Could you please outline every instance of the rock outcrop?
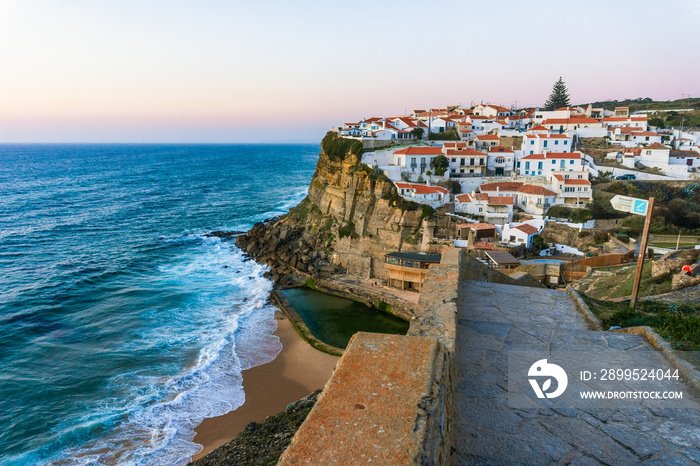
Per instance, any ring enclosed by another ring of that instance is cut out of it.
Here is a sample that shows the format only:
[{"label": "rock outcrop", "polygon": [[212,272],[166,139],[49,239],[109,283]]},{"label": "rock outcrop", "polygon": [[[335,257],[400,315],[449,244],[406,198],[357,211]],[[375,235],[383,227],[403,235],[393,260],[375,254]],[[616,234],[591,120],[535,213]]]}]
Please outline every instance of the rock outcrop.
[{"label": "rock outcrop", "polygon": [[[236,244],[259,262],[267,264],[271,267],[270,277],[280,285],[292,284],[305,276],[326,278],[340,271],[364,278],[385,278],[384,254],[396,250],[419,251],[423,236],[422,221],[433,211],[400,200],[393,184],[383,174],[361,163],[361,152],[353,147],[339,152],[333,142],[345,141],[330,133],[325,138],[316,168],[310,184],[308,196],[287,214],[269,223],[258,223],[246,234],[237,237]],[[449,229],[442,218],[438,222],[438,228]]]}]

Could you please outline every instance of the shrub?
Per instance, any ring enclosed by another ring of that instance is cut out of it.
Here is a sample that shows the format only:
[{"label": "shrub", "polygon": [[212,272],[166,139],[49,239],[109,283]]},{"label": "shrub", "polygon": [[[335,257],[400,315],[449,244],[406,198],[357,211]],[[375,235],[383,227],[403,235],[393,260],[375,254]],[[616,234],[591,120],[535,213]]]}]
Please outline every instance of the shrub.
[{"label": "shrub", "polygon": [[344,160],[347,154],[350,153],[354,155],[361,156],[363,152],[362,142],[357,140],[343,138],[339,138],[337,134],[333,132],[328,132],[321,142],[321,146],[325,154],[332,160]]},{"label": "shrub", "polygon": [[338,232],[339,238],[350,237],[351,239],[355,239],[359,237],[360,236],[356,234],[355,230],[355,226],[353,222],[349,222],[342,226],[338,229]]}]

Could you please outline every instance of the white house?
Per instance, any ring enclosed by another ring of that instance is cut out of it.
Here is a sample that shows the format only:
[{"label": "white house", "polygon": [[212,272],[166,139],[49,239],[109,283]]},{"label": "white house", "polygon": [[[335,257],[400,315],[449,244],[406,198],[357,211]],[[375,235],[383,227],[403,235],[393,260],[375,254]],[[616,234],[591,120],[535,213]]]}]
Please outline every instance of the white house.
[{"label": "white house", "polygon": [[436,186],[430,186],[421,184],[398,182],[394,182],[400,195],[408,200],[423,204],[429,205],[433,207],[438,207],[446,203],[450,202],[450,196],[449,191],[444,188]]},{"label": "white house", "polygon": [[498,146],[500,143],[500,136],[493,134],[483,134],[481,135],[476,135],[475,140],[475,145],[477,149],[487,149],[494,146]]},{"label": "white house", "polygon": [[608,128],[608,133],[611,142],[617,143],[625,147],[636,147],[637,145],[644,144],[646,145],[656,143],[661,143],[662,139],[661,135],[657,133],[649,131],[645,131],[637,127],[623,127],[617,126]]},{"label": "white house", "polygon": [[633,169],[635,168],[635,162],[640,160],[641,152],[641,148],[628,148],[623,152],[622,157],[620,163],[626,167]]},{"label": "white house", "polygon": [[538,234],[539,230],[533,226],[525,223],[511,227],[510,225],[506,225],[503,227],[501,236],[503,242],[515,245],[522,245],[528,248],[532,247],[534,236]]},{"label": "white house", "polygon": [[432,147],[422,146],[420,147],[408,147],[394,151],[392,155],[392,160],[393,164],[402,167],[400,171],[415,174],[423,174],[428,171],[432,170],[431,166],[431,162],[433,158],[439,155],[443,155],[442,147]]},{"label": "white house", "polygon": [[560,109],[554,110],[549,111],[537,109],[532,116],[532,121],[534,125],[540,125],[544,121],[548,119],[565,119],[571,117],[571,111],[567,108]]},{"label": "white house", "polygon": [[493,146],[488,149],[487,170],[494,173],[497,176],[506,176],[511,174],[514,168],[515,152],[511,149],[501,146]]},{"label": "white house", "polygon": [[548,152],[542,153],[529,154],[517,160],[517,168],[520,175],[541,176],[547,176],[553,172],[565,172],[563,171],[575,172],[586,171],[586,168],[583,154],[579,152],[563,153],[565,152]]},{"label": "white house", "polygon": [[564,204],[570,207],[582,207],[590,202],[592,198],[592,189],[590,181],[585,178],[565,178],[564,174],[551,173],[550,178],[550,183],[553,189],[557,194],[555,204]]},{"label": "white house", "polygon": [[608,127],[634,127],[646,132],[648,128],[648,123],[646,115],[635,115],[631,116],[614,116],[601,119],[603,124]]},{"label": "white house", "polygon": [[486,175],[486,170],[487,154],[468,147],[460,148],[453,149],[445,148],[445,154],[449,161],[449,171],[450,177],[459,177],[482,176]]},{"label": "white house", "polygon": [[655,143],[648,146],[641,148],[639,162],[646,167],[657,168],[663,173],[667,171],[669,162],[670,148],[659,143]]},{"label": "white house", "polygon": [[572,146],[572,138],[568,133],[558,134],[547,134],[536,133],[532,134],[525,134],[523,137],[522,150],[525,155],[549,152],[547,151],[566,153],[571,152]]},{"label": "white house", "polygon": [[457,123],[457,131],[461,141],[471,140],[474,138],[475,134],[473,130],[473,127],[471,123],[466,121],[462,121]]},{"label": "white house", "polygon": [[508,117],[514,113],[508,108],[496,105],[486,104],[479,104],[474,107],[473,112],[474,115],[492,117]]},{"label": "white house", "polygon": [[455,211],[483,217],[485,222],[493,224],[502,225],[511,221],[512,219],[514,199],[508,196],[490,196],[485,193],[476,193],[472,192],[459,195],[455,197]]},{"label": "white house", "polygon": [[583,137],[603,137],[607,135],[607,131],[601,121],[582,115],[573,115],[568,118],[549,118],[542,121],[541,125],[553,132],[557,132],[561,133],[569,131],[578,136]]},{"label": "white house", "polygon": [[671,150],[669,156],[669,165],[683,165],[687,167],[687,171],[691,171],[691,168],[694,171],[700,168],[700,152],[693,150]]},{"label": "white house", "polygon": [[483,193],[485,193],[492,197],[500,196],[513,197],[515,206],[519,207],[527,213],[535,215],[543,215],[550,206],[555,204],[557,193],[542,186],[527,184],[521,182],[507,181],[482,184],[479,189]]},{"label": "white house", "polygon": [[465,122],[472,124],[472,131],[476,134],[484,134],[491,130],[491,125],[494,121],[491,117],[475,115],[466,115]]},{"label": "white house", "polygon": [[518,206],[527,213],[534,215],[543,215],[556,201],[557,193],[541,186],[525,184],[517,190],[518,198]]}]

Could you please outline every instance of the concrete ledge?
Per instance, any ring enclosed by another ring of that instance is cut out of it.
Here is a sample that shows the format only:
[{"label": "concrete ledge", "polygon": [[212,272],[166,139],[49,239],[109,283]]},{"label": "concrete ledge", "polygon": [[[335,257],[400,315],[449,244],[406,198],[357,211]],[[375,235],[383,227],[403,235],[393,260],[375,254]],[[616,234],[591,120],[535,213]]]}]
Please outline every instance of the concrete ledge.
[{"label": "concrete ledge", "polygon": [[646,326],[638,326],[618,329],[613,332],[639,335],[643,336],[657,349],[663,353],[665,358],[677,369],[682,378],[700,395],[700,371],[696,370],[691,364],[679,358],[668,342],[664,339],[650,327]]},{"label": "concrete ledge", "polygon": [[435,338],[376,334],[361,332],[354,336],[315,406],[294,437],[290,445],[280,459],[279,464],[355,464],[371,462],[377,464],[407,464],[411,463],[434,464],[444,463],[449,446],[445,446],[442,432],[447,414],[445,376],[448,358],[443,348]]},{"label": "concrete ledge", "polygon": [[566,287],[566,291],[575,303],[576,308],[583,316],[588,322],[593,330],[602,331],[603,329],[599,321],[587,305],[580,296],[577,291],[572,288],[570,284]]},{"label": "concrete ledge", "polygon": [[457,305],[459,285],[459,265],[443,266],[431,267],[427,273],[424,285],[415,311],[415,315],[411,321],[408,336],[429,336],[437,338],[450,352],[454,352],[454,348],[457,322]]}]

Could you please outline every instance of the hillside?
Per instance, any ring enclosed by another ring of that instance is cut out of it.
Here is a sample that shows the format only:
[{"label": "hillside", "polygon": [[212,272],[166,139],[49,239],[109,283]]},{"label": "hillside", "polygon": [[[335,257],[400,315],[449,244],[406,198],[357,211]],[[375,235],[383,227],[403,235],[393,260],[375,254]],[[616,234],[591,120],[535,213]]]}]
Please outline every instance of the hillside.
[{"label": "hillside", "polygon": [[[612,110],[615,107],[628,107],[631,113],[642,110],[658,110],[681,109],[688,108],[698,110],[700,109],[700,98],[687,98],[670,101],[656,101],[648,98],[642,98],[618,100],[613,100],[590,102],[593,108],[604,108]],[[584,107],[590,103],[577,104]]]}]

